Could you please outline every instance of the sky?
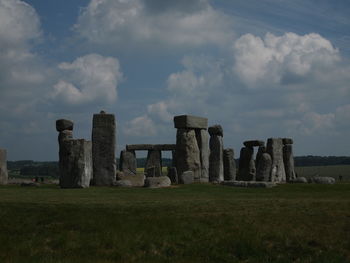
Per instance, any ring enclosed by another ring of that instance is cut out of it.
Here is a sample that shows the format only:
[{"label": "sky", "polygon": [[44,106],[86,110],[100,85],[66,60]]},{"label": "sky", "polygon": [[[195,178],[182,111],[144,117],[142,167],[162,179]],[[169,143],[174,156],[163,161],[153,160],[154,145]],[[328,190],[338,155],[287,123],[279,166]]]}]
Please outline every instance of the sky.
[{"label": "sky", "polygon": [[245,140],[256,139],[265,140],[271,137],[289,137],[294,138],[294,155],[350,156],[350,4],[349,0],[215,0],[80,0],[68,1],[46,0],[0,0],[0,147],[8,150],[8,160],[24,160],[51,161],[58,160],[58,147],[55,120],[63,118],[74,120],[74,138],[91,139],[92,115],[102,110],[117,115],[117,156],[126,144],[151,143],[175,143],[176,139],[173,116],[187,114],[209,118],[209,125],[220,124],[224,131],[224,148],[234,148],[236,159]]}]

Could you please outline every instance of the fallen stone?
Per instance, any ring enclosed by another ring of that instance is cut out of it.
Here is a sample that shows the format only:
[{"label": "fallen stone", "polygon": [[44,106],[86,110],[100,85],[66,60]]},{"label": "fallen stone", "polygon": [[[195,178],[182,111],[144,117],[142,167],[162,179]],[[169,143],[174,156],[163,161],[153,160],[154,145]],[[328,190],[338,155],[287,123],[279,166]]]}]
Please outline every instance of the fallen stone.
[{"label": "fallen stone", "polygon": [[200,182],[208,182],[209,180],[209,135],[207,131],[203,129],[197,129],[196,131],[195,129],[197,143],[198,143],[200,153],[201,173],[200,178]]},{"label": "fallen stone", "polygon": [[296,176],[294,168],[294,160],[293,153],[292,144],[287,144],[283,146],[283,159],[286,177],[286,181],[288,182],[293,180],[297,177]]},{"label": "fallen stone", "polygon": [[150,150],[167,151],[171,151],[176,149],[176,144],[134,144],[130,145],[126,145],[126,150],[130,151],[145,150]]},{"label": "fallen stone", "polygon": [[8,178],[7,161],[7,151],[4,149],[0,149],[0,185],[4,185],[8,183]]},{"label": "fallen stone", "polygon": [[137,161],[136,156],[134,151],[128,150],[123,150],[120,152],[119,169],[125,173],[134,174],[136,174],[137,166]]},{"label": "fallen stone", "polygon": [[33,182],[23,182],[19,185],[22,187],[39,187],[40,185],[40,184]]},{"label": "fallen stone", "polygon": [[238,173],[236,177],[236,180],[241,181],[254,181],[255,179],[256,172],[255,163],[253,159],[254,149],[251,147],[242,147],[240,153],[239,164],[239,168]]},{"label": "fallen stone", "polygon": [[265,182],[247,181],[223,181],[225,182],[221,182],[221,184],[226,186],[243,187],[261,188],[269,188],[277,186],[277,184],[272,182]]},{"label": "fallen stone", "polygon": [[209,181],[212,182],[220,182],[224,180],[224,174],[223,153],[223,137],[218,135],[211,135],[209,143],[210,150],[209,161]]},{"label": "fallen stone", "polygon": [[228,149],[224,149],[223,154],[224,173],[224,180],[227,181],[231,181],[236,179],[236,166],[234,158],[234,150],[231,148],[226,148]]},{"label": "fallen stone", "polygon": [[333,184],[335,183],[335,179],[332,177],[324,177],[317,176],[309,178],[308,182],[310,183],[323,184]]},{"label": "fallen stone", "polygon": [[73,122],[70,120],[62,119],[60,119],[56,121],[56,130],[59,132],[61,132],[65,130],[73,130]]},{"label": "fallen stone", "polygon": [[171,184],[171,182],[168,176],[160,176],[158,177],[148,177],[145,179],[145,183],[144,186],[148,188],[156,188],[169,187]]},{"label": "fallen stone", "polygon": [[275,182],[286,182],[286,176],[283,159],[283,143],[281,138],[269,138],[267,142],[267,146],[266,151],[270,154],[272,161],[272,166],[270,178],[270,181]]},{"label": "fallen stone", "polygon": [[298,177],[296,178],[295,178],[289,181],[291,183],[308,183],[308,180],[304,177]]},{"label": "fallen stone", "polygon": [[247,140],[249,141],[245,141],[244,144],[243,142],[244,146],[249,147],[264,146],[265,146],[265,142],[260,140]]},{"label": "fallen stone", "polygon": [[223,137],[223,130],[221,125],[214,125],[209,127],[208,131],[210,135],[211,136],[215,135]]},{"label": "fallen stone", "polygon": [[186,171],[182,173],[179,177],[179,183],[182,184],[190,184],[194,183],[194,176],[192,171]]},{"label": "fallen stone", "polygon": [[188,115],[182,115],[178,116],[175,116],[174,119],[174,124],[175,128],[180,129],[207,129],[208,125],[208,120],[209,119],[200,117]]},{"label": "fallen stone", "polygon": [[267,153],[263,153],[260,158],[259,162],[258,163],[256,174],[256,181],[269,181],[271,172],[272,165],[272,161],[271,156]]},{"label": "fallen stone", "polygon": [[119,187],[131,187],[133,186],[131,182],[128,180],[125,179],[121,180],[115,181],[113,185]]},{"label": "fallen stone", "polygon": [[137,175],[131,174],[117,173],[117,181],[115,182],[122,181],[129,181],[132,187],[140,187],[144,186],[145,176],[144,174],[135,174]]},{"label": "fallen stone", "polygon": [[[157,176],[155,177],[162,176],[162,162],[161,151],[155,150],[149,150],[147,156],[145,167],[145,169],[147,172],[147,177],[152,176],[152,177]],[[151,174],[153,175],[149,175],[149,168],[154,169],[154,172]]]},{"label": "fallen stone", "polygon": [[168,167],[167,170],[167,175],[170,179],[172,184],[178,184],[178,176],[176,167]]},{"label": "fallen stone", "polygon": [[282,141],[284,145],[291,144],[293,144],[293,139],[291,138],[283,138]]}]

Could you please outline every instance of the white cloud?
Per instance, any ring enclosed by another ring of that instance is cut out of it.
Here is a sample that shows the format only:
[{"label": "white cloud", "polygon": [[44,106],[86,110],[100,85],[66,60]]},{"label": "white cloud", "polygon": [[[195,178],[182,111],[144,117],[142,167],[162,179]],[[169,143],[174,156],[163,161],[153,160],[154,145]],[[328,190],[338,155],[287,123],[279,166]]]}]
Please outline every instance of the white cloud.
[{"label": "white cloud", "polygon": [[75,27],[76,32],[83,38],[94,44],[118,47],[143,46],[143,48],[148,47],[174,47],[178,46],[195,47],[211,44],[218,45],[223,45],[232,38],[231,20],[225,14],[214,9],[207,0],[175,1],[164,0],[160,1],[138,0],[92,0],[89,4],[82,12]]},{"label": "white cloud", "polygon": [[152,136],[156,135],[157,132],[154,121],[146,115],[142,115],[144,116],[137,117],[128,122],[127,123],[125,127],[123,129],[124,134],[128,135],[129,136],[138,136],[143,137]]},{"label": "white cloud", "polygon": [[66,103],[71,104],[80,104],[100,101],[110,103],[114,102],[117,98],[117,87],[122,79],[122,75],[118,59],[111,57],[106,57],[96,54],[90,54],[78,58],[71,63],[64,62],[58,66],[63,72],[68,79],[68,81],[61,79],[53,88],[52,98],[56,100],[61,100]]},{"label": "white cloud", "polygon": [[147,111],[149,115],[154,116],[158,119],[164,122],[169,122],[171,121],[173,117],[168,110],[168,105],[166,102],[162,101],[159,102],[154,104],[147,105]]}]

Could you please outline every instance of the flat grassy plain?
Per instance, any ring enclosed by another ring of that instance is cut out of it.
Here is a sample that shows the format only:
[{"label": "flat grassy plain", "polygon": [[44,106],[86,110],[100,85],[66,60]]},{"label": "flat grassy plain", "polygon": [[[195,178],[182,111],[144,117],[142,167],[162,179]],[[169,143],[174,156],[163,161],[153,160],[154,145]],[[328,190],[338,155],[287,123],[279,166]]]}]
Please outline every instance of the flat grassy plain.
[{"label": "flat grassy plain", "polygon": [[238,188],[207,184],[184,185],[162,189],[95,187],[84,189],[60,189],[55,185],[43,185],[39,187],[21,187],[17,185],[0,186],[0,262],[319,262],[350,262],[350,184],[345,182],[332,185],[297,184],[291,185],[283,185],[270,189],[260,189]]}]

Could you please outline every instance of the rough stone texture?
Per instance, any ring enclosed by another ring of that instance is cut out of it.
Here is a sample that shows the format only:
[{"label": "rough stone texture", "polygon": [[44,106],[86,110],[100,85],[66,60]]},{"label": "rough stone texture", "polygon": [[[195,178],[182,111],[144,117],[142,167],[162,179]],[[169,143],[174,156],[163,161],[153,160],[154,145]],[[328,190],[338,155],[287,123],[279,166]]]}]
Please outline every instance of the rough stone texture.
[{"label": "rough stone texture", "polygon": [[223,130],[221,125],[212,125],[214,126],[209,127],[208,131],[210,135],[210,136],[217,135],[223,137]]},{"label": "rough stone texture", "polygon": [[130,145],[126,145],[126,150],[130,151],[143,150],[150,150],[167,151],[172,151],[176,149],[176,144],[134,144]]},{"label": "rough stone texture", "polygon": [[73,131],[71,130],[64,130],[60,132],[59,131],[58,140],[59,144],[64,140],[69,139],[73,139]]},{"label": "rough stone texture", "polygon": [[291,144],[287,144],[283,146],[283,159],[286,176],[286,181],[288,182],[293,180],[297,177],[296,176],[294,168],[294,161],[292,145]]},{"label": "rough stone texture", "polygon": [[59,132],[66,130],[73,130],[73,122],[70,120],[62,119],[58,119],[60,120],[56,120],[56,130]]},{"label": "rough stone texture", "polygon": [[284,145],[289,144],[293,144],[293,139],[291,138],[283,138],[282,141]]},{"label": "rough stone texture", "polygon": [[200,117],[188,115],[182,115],[178,116],[175,116],[174,119],[174,124],[175,128],[180,129],[207,129],[208,125],[208,120],[209,119]]},{"label": "rough stone texture", "polygon": [[256,166],[257,167],[258,167],[260,159],[261,159],[262,155],[262,154],[266,153],[266,147],[264,146],[260,146],[258,149],[256,156],[256,162],[255,160]]},{"label": "rough stone texture", "polygon": [[[155,169],[154,174],[154,176],[159,177],[157,176],[162,176],[162,162],[161,151],[155,150],[149,150],[147,156],[147,158],[145,166],[145,170],[148,171],[148,169],[152,167]],[[147,177],[149,176],[147,173]]]},{"label": "rough stone texture", "polygon": [[179,183],[182,184],[190,184],[194,183],[194,175],[192,171],[186,171],[182,173],[179,177]]},{"label": "rough stone texture", "polygon": [[106,186],[113,185],[114,181],[115,181],[116,167],[115,149],[116,143],[116,131],[115,116],[112,114],[99,113],[101,114],[94,114],[93,118],[92,139],[93,172],[93,179],[94,185],[101,186]]},{"label": "rough stone texture", "polygon": [[178,174],[179,175],[186,171],[193,171],[195,180],[200,180],[201,174],[200,151],[197,142],[195,132],[194,130],[184,129],[177,129],[176,148],[176,166]]},{"label": "rough stone texture", "polygon": [[323,184],[333,184],[335,183],[335,179],[332,177],[326,177],[314,176],[316,177],[309,178],[308,182],[310,183]]},{"label": "rough stone texture", "polygon": [[173,150],[172,153],[172,166],[175,167],[176,167],[176,150]]},{"label": "rough stone texture", "polygon": [[60,158],[59,162],[60,178],[59,183],[61,188],[84,188],[89,187],[92,174],[92,143],[83,139],[77,139],[75,140],[71,139],[69,140],[65,140],[61,143],[60,150]]},{"label": "rough stone texture", "polygon": [[125,173],[134,174],[136,174],[137,166],[137,161],[136,156],[134,151],[127,150],[123,150],[120,152],[119,169]]},{"label": "rough stone texture", "polygon": [[236,166],[234,158],[234,150],[231,148],[226,148],[228,149],[224,149],[223,154],[224,173],[224,180],[227,181],[231,181],[236,179]]},{"label": "rough stone texture", "polygon": [[248,181],[225,181],[220,184],[227,186],[242,187],[263,188],[270,188],[276,186],[277,186],[277,184],[272,182],[266,182]]},{"label": "rough stone texture", "polygon": [[298,177],[296,178],[295,178],[289,181],[291,183],[308,183],[308,180],[304,177]]},{"label": "rough stone texture", "polygon": [[261,156],[259,161],[258,164],[256,172],[256,181],[269,181],[270,175],[271,174],[272,162],[271,156],[267,153],[263,153]]},{"label": "rough stone texture", "polygon": [[195,130],[196,133],[196,137],[200,152],[201,172],[200,181],[203,182],[208,182],[209,180],[209,135],[207,131],[203,129],[199,129]]},{"label": "rough stone texture", "polygon": [[209,181],[212,182],[220,182],[224,180],[224,175],[223,154],[223,137],[218,135],[211,135],[209,144],[210,148],[209,163]]},{"label": "rough stone texture", "polygon": [[242,147],[240,152],[239,167],[237,178],[237,180],[244,181],[254,181],[255,179],[256,170],[255,167],[255,163],[253,159],[254,149],[251,147]]},{"label": "rough stone texture", "polygon": [[167,175],[170,179],[172,184],[178,184],[178,176],[176,167],[168,167],[167,170]]},{"label": "rough stone texture", "polygon": [[281,138],[269,138],[267,142],[267,153],[269,153],[271,157],[272,161],[272,167],[269,181],[276,182],[286,182],[286,177],[283,159],[283,143]]},{"label": "rough stone texture", "polygon": [[158,177],[149,177],[145,179],[145,185],[143,186],[150,188],[156,188],[169,187],[171,184],[171,182],[168,176],[160,176]]},{"label": "rough stone texture", "polygon": [[243,142],[244,146],[249,147],[261,146],[265,146],[265,142],[260,140],[247,140],[249,141],[245,141],[244,144]]},{"label": "rough stone texture", "polygon": [[118,172],[116,178],[117,181],[115,182],[122,181],[129,181],[131,185],[131,186],[136,187],[140,187],[144,186],[145,175],[143,174],[135,174],[137,175],[131,174],[120,172]]},{"label": "rough stone texture", "polygon": [[145,168],[145,173],[146,177],[156,177],[156,167],[152,166],[150,167],[146,168],[148,169]]},{"label": "rough stone texture", "polygon": [[121,187],[131,187],[133,186],[131,182],[130,181],[126,179],[121,179],[123,180],[119,180],[115,182],[114,181],[114,186]]},{"label": "rough stone texture", "polygon": [[0,185],[3,185],[8,183],[8,179],[7,162],[7,151],[4,149],[0,149]]}]

